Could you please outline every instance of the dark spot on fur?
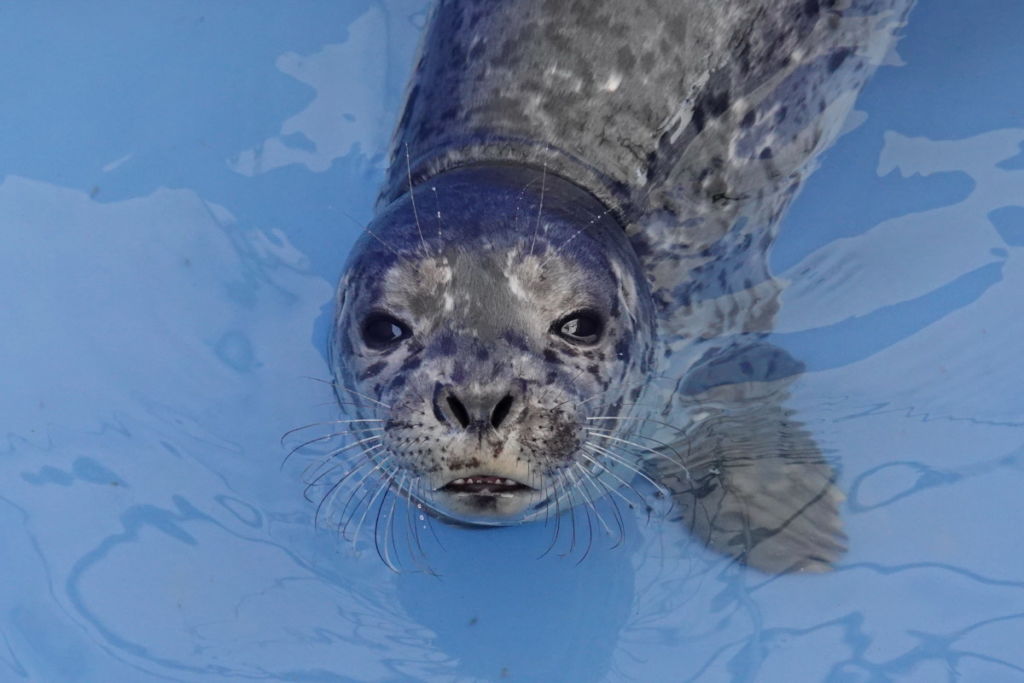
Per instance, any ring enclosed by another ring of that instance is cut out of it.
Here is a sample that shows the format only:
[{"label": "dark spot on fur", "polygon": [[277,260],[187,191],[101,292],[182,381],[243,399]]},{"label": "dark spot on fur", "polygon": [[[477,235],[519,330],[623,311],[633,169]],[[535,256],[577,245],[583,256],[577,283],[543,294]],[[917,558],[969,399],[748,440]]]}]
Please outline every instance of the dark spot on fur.
[{"label": "dark spot on fur", "polygon": [[503,339],[512,346],[523,351],[529,351],[529,347],[525,337],[513,331],[504,332]]},{"label": "dark spot on fur", "polygon": [[706,121],[704,110],[699,103],[695,107],[691,119],[692,124],[697,132],[703,131]]},{"label": "dark spot on fur", "polygon": [[677,15],[669,18],[665,24],[666,29],[669,35],[674,38],[677,42],[682,40],[685,36],[687,23],[682,15]]},{"label": "dark spot on fur", "polygon": [[852,52],[848,48],[843,48],[835,51],[831,54],[828,60],[828,69],[830,73],[834,72],[839,69]]},{"label": "dark spot on fur", "polygon": [[626,73],[631,72],[636,62],[636,59],[631,50],[627,47],[623,45],[616,53],[617,64],[619,69]]},{"label": "dark spot on fur", "polygon": [[382,370],[386,367],[386,362],[378,362],[365,369],[357,378],[360,382],[376,376]]},{"label": "dark spot on fur", "polygon": [[706,94],[702,99],[703,106],[711,116],[721,116],[729,107],[731,102],[729,90],[723,90]]},{"label": "dark spot on fur", "polygon": [[450,334],[445,334],[439,338],[435,345],[436,354],[437,353],[443,356],[451,356],[456,353],[457,347],[455,340],[454,335]]},{"label": "dark spot on fur", "polygon": [[622,339],[615,345],[615,351],[619,360],[625,363],[628,363],[630,359],[630,345],[627,339]]}]

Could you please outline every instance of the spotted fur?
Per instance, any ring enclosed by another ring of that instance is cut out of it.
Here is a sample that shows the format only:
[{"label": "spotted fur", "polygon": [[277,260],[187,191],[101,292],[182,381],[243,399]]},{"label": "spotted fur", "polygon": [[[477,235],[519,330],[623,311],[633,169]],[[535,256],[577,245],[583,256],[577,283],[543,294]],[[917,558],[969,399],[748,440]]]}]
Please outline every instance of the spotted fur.
[{"label": "spotted fur", "polygon": [[[630,387],[642,387],[653,366],[653,309],[641,270],[618,223],[585,191],[539,169],[524,177],[522,169],[476,167],[450,172],[435,185],[418,187],[414,195],[421,203],[439,197],[434,217],[418,219],[411,200],[385,215],[386,231],[364,235],[342,283],[335,338],[340,383],[374,399],[359,405],[364,420],[381,414],[386,421],[383,448],[416,484],[418,495],[447,516],[480,523],[508,523],[550,512],[548,506],[559,504],[559,480],[578,460],[587,416],[622,413]],[[439,490],[454,479],[485,475],[512,479],[533,489],[532,494],[512,497],[446,496]],[[361,337],[362,320],[381,309],[410,324],[410,339],[385,349],[370,348]],[[604,322],[601,339],[594,345],[577,345],[559,336],[551,327],[580,308],[599,312]],[[511,397],[510,412],[499,427],[482,420],[468,428],[452,418],[444,403],[451,394],[469,408],[489,414],[504,397]],[[508,208],[511,215],[495,214],[498,206]]]},{"label": "spotted fur", "polygon": [[[668,484],[687,513],[687,523],[711,546],[769,571],[825,568],[842,552],[834,474],[808,436],[782,407],[785,382],[801,370],[799,362],[759,341],[772,324],[780,288],[768,271],[766,256],[780,219],[821,150],[835,138],[862,85],[885,54],[912,0],[439,0],[432,16],[395,138],[394,154],[376,216],[354,252],[340,286],[332,354],[340,399],[358,419],[381,425],[380,437],[366,437],[368,460],[394,488],[452,520],[480,524],[509,524],[591,500],[645,470]],[[593,347],[569,342],[552,326],[579,308],[599,311],[605,332]],[[386,349],[367,347],[363,327],[374,311],[384,311],[407,327],[408,337]],[[452,494],[450,483],[475,477],[515,480],[531,490],[508,496]],[[800,510],[805,525],[794,524],[785,506]],[[707,431],[714,411],[725,417]],[[743,469],[753,456],[759,467]]]}]

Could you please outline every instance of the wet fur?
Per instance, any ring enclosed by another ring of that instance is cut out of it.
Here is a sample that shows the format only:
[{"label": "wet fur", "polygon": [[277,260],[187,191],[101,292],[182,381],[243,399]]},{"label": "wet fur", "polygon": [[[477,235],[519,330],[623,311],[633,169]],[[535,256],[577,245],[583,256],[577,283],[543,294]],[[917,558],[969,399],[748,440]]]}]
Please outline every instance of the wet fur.
[{"label": "wet fur", "polygon": [[[340,292],[335,344],[340,384],[376,398],[377,404],[360,405],[354,413],[365,419],[382,413],[381,404],[387,405],[382,449],[394,457],[394,466],[420,485],[419,498],[444,514],[484,524],[537,517],[564,503],[564,474],[578,462],[588,416],[621,413],[628,397],[637,398],[653,365],[653,311],[639,266],[619,226],[599,204],[562,180],[515,185],[510,178],[522,180],[522,169],[466,168],[447,175],[437,188],[442,226],[440,234],[418,219],[409,201],[405,217],[386,215],[385,241],[368,234],[359,244]],[[537,489],[527,508],[502,511],[501,500],[473,500],[473,505],[441,504],[435,491],[456,478],[479,474],[510,478]],[[485,424],[466,430],[437,415],[438,392],[455,390],[464,400],[494,404],[505,394],[513,396],[511,414],[499,430]],[[386,310],[415,325],[410,341],[383,352],[365,347],[360,338],[360,321],[373,310]],[[552,335],[551,324],[581,307],[601,310],[607,319],[601,343],[582,349]],[[462,196],[474,197],[469,206],[458,203]],[[506,207],[497,212],[487,202]]]},{"label": "wet fur", "polygon": [[[379,501],[378,522],[389,494],[407,497],[451,520],[493,524],[503,511],[457,509],[435,497],[436,488],[463,472],[491,472],[536,484],[539,493],[507,523],[580,508],[589,526],[595,499],[621,487],[641,498],[629,482],[635,475],[672,492],[681,518],[710,548],[767,571],[826,570],[844,551],[834,470],[783,401],[802,364],[761,340],[771,326],[781,288],[767,269],[767,254],[779,222],[820,152],[834,139],[860,88],[878,64],[909,9],[910,0],[736,0],[729,2],[590,0],[441,0],[434,11],[396,136],[395,153],[375,218],[356,248],[341,284],[332,353],[338,399],[352,417],[362,453],[342,477],[382,476],[376,496],[345,502],[343,519]],[[440,385],[492,400],[489,391],[516,393],[514,427],[471,434],[444,426],[430,408]],[[613,342],[594,354],[560,347],[547,328],[565,309],[604,296]],[[389,354],[370,353],[358,343],[359,319],[375,306],[415,319],[416,335]]]}]

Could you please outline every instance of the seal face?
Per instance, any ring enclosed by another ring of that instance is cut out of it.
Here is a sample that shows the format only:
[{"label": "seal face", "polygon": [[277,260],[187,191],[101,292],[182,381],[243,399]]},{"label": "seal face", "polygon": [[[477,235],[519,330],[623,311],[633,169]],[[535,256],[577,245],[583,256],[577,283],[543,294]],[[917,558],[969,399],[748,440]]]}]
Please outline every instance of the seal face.
[{"label": "seal face", "polygon": [[331,354],[336,393],[356,441],[336,452],[361,449],[348,473],[379,474],[383,495],[405,496],[445,520],[476,525],[512,524],[574,507],[594,509],[593,500],[641,475],[668,488],[692,531],[711,548],[767,571],[823,570],[843,552],[834,470],[784,404],[787,385],[803,366],[762,339],[770,331],[781,286],[770,274],[766,257],[780,219],[819,152],[835,138],[860,88],[881,60],[910,7],[910,0],[848,0],[842,3],[801,0],[587,0],[439,0],[428,26],[375,217],[353,252],[339,287]]},{"label": "seal face", "polygon": [[[340,385],[354,389],[338,398],[355,405],[361,420],[383,420],[379,444],[388,461],[380,469],[438,514],[459,522],[491,525],[516,523],[573,504],[566,500],[584,479],[598,496],[620,469],[591,457],[584,428],[590,416],[618,416],[641,392],[652,366],[654,326],[651,298],[642,270],[618,221],[585,190],[540,169],[495,165],[462,168],[439,176],[381,212],[355,249],[340,294],[334,341]],[[437,207],[432,216],[415,205]]]}]

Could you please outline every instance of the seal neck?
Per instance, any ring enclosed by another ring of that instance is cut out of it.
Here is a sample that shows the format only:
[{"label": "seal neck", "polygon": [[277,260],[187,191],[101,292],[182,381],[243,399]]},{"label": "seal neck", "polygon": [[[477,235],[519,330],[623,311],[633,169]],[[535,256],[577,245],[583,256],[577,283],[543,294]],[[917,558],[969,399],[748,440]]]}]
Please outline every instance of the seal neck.
[{"label": "seal neck", "polygon": [[547,168],[520,163],[479,162],[456,167],[420,180],[412,189],[396,198],[390,206],[407,204],[417,222],[433,216],[438,230],[447,234],[448,238],[470,237],[481,234],[532,232],[543,226],[550,230],[559,225],[594,233],[606,231],[623,234],[624,227],[615,210],[587,188]]},{"label": "seal neck", "polygon": [[592,196],[621,223],[627,224],[629,188],[582,160],[554,146],[508,137],[486,135],[477,140],[471,139],[458,146],[446,146],[430,150],[420,155],[408,157],[403,150],[395,150],[387,180],[376,202],[380,210],[420,185],[437,183],[439,176],[466,169],[519,168],[523,175],[532,173],[553,178],[553,185],[557,185],[559,180],[573,184]]},{"label": "seal neck", "polygon": [[375,253],[382,264],[398,258],[417,259],[428,253],[462,252],[472,244],[485,249],[499,249],[526,244],[528,254],[540,254],[546,247],[560,245],[581,259],[610,256],[634,264],[636,258],[622,223],[612,209],[587,189],[546,169],[520,164],[487,163],[457,167],[424,180],[377,212],[349,260],[366,262],[366,253]]}]

